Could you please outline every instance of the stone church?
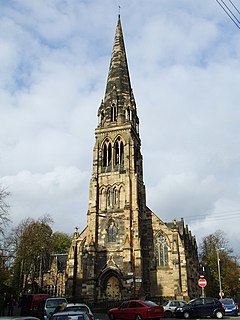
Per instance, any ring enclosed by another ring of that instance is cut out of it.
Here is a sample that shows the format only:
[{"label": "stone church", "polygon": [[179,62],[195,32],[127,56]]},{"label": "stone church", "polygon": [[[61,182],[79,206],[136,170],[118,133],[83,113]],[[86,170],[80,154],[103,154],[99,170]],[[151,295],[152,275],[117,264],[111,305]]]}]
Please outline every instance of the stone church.
[{"label": "stone church", "polygon": [[77,301],[83,301],[96,302],[106,300],[121,300],[136,297],[162,300],[170,297],[188,300],[199,295],[198,283],[199,267],[196,241],[182,219],[168,223],[162,221],[146,204],[146,194],[143,176],[143,161],[141,151],[141,141],[139,133],[139,119],[137,113],[137,107],[131,86],[120,16],[119,15],[104,98],[98,110],[98,124],[95,130],[95,143],[93,151],[93,170],[90,183],[89,202],[86,228],[80,233],[76,227],[68,257],[66,272],[66,294],[73,297]]}]

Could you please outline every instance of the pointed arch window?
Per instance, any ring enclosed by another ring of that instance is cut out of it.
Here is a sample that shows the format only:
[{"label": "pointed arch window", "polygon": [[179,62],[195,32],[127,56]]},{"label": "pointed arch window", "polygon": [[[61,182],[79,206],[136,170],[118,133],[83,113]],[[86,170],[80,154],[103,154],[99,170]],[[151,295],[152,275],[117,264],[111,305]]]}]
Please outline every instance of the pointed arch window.
[{"label": "pointed arch window", "polygon": [[128,106],[125,112],[125,117],[126,119],[131,121],[132,119],[132,111],[129,106]]},{"label": "pointed arch window", "polygon": [[116,188],[114,188],[113,193],[113,203],[114,207],[115,207],[117,203],[117,197],[118,199],[117,195],[117,191]]},{"label": "pointed arch window", "polygon": [[120,143],[120,165],[122,165],[123,167],[124,161],[124,146],[122,140]]},{"label": "pointed arch window", "polygon": [[116,121],[117,119],[117,106],[113,103],[111,107],[111,121]]},{"label": "pointed arch window", "polygon": [[112,148],[111,144],[108,140],[104,143],[103,150],[103,167],[107,167],[110,166],[111,162],[112,154]]},{"label": "pointed arch window", "polygon": [[117,228],[114,221],[112,220],[109,225],[108,228],[107,233],[108,231],[108,241],[111,242],[116,242],[117,238]]},{"label": "pointed arch window", "polygon": [[166,239],[163,234],[159,234],[156,239],[155,244],[155,256],[157,264],[157,266],[161,267],[165,267],[168,266],[168,245]]},{"label": "pointed arch window", "polygon": [[115,153],[115,165],[117,166],[121,165],[122,167],[124,164],[124,147],[123,143],[120,139],[119,137],[117,141],[116,141],[114,149]]}]

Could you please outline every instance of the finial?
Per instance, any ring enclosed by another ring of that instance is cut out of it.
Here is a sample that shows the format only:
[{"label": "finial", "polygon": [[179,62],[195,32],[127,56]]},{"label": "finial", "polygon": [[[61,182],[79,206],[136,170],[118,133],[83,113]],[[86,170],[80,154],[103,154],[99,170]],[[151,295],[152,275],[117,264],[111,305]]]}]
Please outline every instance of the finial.
[{"label": "finial", "polygon": [[119,11],[118,9],[119,13],[119,17],[120,16],[121,6],[119,5],[118,7]]}]

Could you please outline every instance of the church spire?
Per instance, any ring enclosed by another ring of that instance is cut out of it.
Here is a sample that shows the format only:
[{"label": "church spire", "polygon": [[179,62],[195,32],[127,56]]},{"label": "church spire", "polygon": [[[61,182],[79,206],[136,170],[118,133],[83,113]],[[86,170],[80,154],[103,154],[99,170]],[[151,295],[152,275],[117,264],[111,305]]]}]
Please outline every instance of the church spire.
[{"label": "church spire", "polygon": [[120,124],[123,124],[127,122],[131,122],[135,128],[138,127],[138,123],[139,121],[136,112],[136,105],[131,86],[129,73],[126,53],[120,17],[118,14],[118,19],[112,53],[108,75],[106,88],[104,100],[103,100],[99,109],[98,113],[99,119],[100,117],[99,125],[104,127],[113,124],[113,122]]},{"label": "church spire", "polygon": [[116,30],[114,43],[110,65],[107,82],[105,97],[105,103],[110,98],[112,93],[116,90],[117,93],[121,95],[121,101],[124,97],[126,98],[131,95],[131,89],[130,78],[128,69],[127,60],[124,42],[122,28],[121,24],[120,15],[118,17],[118,21]]}]

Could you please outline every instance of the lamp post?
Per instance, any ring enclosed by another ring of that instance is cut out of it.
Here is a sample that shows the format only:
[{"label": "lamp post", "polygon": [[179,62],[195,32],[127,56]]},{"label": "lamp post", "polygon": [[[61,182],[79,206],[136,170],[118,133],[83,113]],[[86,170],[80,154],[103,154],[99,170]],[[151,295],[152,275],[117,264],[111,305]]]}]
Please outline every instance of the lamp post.
[{"label": "lamp post", "polygon": [[[222,290],[222,286],[221,275],[220,260],[219,253],[220,249],[217,249],[217,262],[218,270],[219,286],[219,295],[222,300],[224,294]],[[225,248],[221,248],[222,250]]]}]

